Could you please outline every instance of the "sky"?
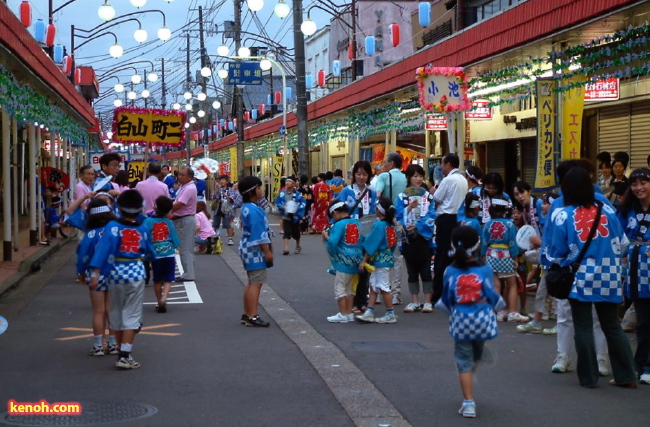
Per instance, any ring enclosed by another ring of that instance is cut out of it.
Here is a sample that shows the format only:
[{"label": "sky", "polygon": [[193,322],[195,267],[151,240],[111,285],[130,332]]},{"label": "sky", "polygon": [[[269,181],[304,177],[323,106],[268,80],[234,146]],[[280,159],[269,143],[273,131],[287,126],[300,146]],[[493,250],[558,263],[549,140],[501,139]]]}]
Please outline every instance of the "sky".
[{"label": "sky", "polygon": [[[148,40],[141,44],[134,40],[133,34],[138,28],[138,23],[134,21],[125,22],[105,30],[116,33],[120,45],[124,48],[124,55],[116,60],[107,53],[115,40],[109,35],[99,37],[89,42],[76,52],[76,64],[93,66],[100,81],[100,98],[95,101],[94,110],[112,117],[113,102],[118,95],[113,88],[118,81],[128,88],[133,70],[127,64],[134,62],[141,75],[152,68],[151,63],[138,61],[151,61],[157,74],[161,74],[161,58],[165,58],[165,76],[167,92],[167,108],[176,101],[182,102],[186,76],[186,33],[190,33],[190,58],[192,79],[200,68],[198,8],[203,7],[204,34],[206,50],[213,61],[218,62],[216,51],[223,41],[223,21],[234,20],[234,0],[174,0],[170,3],[165,0],[148,0],[142,8],[137,9],[127,0],[108,0],[116,11],[116,19],[97,29],[99,35],[111,23],[120,21],[119,17],[128,13],[158,9],[165,14],[167,27],[172,31],[172,38],[164,43],[157,38],[157,32],[164,22],[161,13],[140,13],[129,18],[137,18],[148,33]],[[288,48],[293,48],[292,15],[280,20],[272,13],[277,0],[264,0],[264,9],[254,14],[250,11],[244,0],[242,8],[242,31],[265,36]],[[55,14],[54,23],[57,28],[55,43],[70,49],[71,25],[84,30],[91,30],[103,23],[98,17],[97,10],[106,0],[76,0]],[[29,0],[32,7],[32,20],[42,19],[47,22],[48,0]],[[147,88],[152,94],[150,99],[160,103],[161,91],[161,79],[154,83],[147,83]],[[310,17],[321,27],[328,24],[330,17],[325,13],[315,9]],[[343,0],[303,0],[304,12],[316,1],[343,4]],[[21,0],[7,0],[8,7],[18,15]],[[54,9],[64,5],[69,0],[53,0]],[[245,41],[247,34],[242,34],[243,45],[260,45],[260,42]],[[234,45],[231,39],[225,41],[234,56]],[[216,86],[222,87],[221,81],[214,72],[213,78]],[[75,45],[79,45],[86,40],[75,36]],[[141,82],[134,90],[139,93],[145,88]],[[209,97],[215,95],[215,90],[208,93]],[[124,94],[119,94],[120,99],[124,100]],[[215,70],[222,67],[216,64]],[[123,66],[127,69],[118,72]],[[286,3],[291,7],[291,0]]]}]

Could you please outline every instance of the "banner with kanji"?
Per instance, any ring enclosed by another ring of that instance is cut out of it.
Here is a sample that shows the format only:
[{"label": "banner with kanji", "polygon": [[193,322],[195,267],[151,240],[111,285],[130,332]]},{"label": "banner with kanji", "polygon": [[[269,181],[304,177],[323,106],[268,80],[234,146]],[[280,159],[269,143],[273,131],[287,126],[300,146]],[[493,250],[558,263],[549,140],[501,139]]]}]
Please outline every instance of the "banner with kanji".
[{"label": "banner with kanji", "polygon": [[112,139],[115,143],[150,145],[156,146],[161,145],[180,146],[185,143],[185,130],[186,114],[178,110],[149,109],[125,107],[119,107],[114,110],[114,116],[112,126],[113,135]]},{"label": "banner with kanji", "polygon": [[421,106],[424,110],[439,113],[450,113],[470,110],[471,104],[467,96],[468,86],[464,69],[460,67],[435,67],[429,66],[416,68],[416,78],[420,95],[419,100]]},{"label": "banner with kanji", "polygon": [[557,83],[553,80],[548,80],[538,79],[536,82],[537,90],[537,157],[534,188],[535,192],[542,192],[550,190],[556,186],[555,175],[555,150],[556,100],[556,95],[555,90]]},{"label": "banner with kanji", "polygon": [[230,150],[230,176],[231,182],[235,183],[239,181],[238,172],[237,151],[237,147],[230,147],[229,152]]},{"label": "banner with kanji", "polygon": [[51,167],[43,167],[41,170],[41,184],[43,188],[47,188],[54,192],[60,193],[69,188],[70,184],[70,179],[68,175],[62,170],[57,168]]},{"label": "banner with kanji", "polygon": [[[581,141],[584,101],[584,86],[580,85],[570,89],[563,93],[562,111],[561,154],[561,160],[579,159],[581,150]],[[578,82],[584,82],[585,76],[577,76],[570,79],[564,80],[563,84],[573,86],[572,84]]]}]

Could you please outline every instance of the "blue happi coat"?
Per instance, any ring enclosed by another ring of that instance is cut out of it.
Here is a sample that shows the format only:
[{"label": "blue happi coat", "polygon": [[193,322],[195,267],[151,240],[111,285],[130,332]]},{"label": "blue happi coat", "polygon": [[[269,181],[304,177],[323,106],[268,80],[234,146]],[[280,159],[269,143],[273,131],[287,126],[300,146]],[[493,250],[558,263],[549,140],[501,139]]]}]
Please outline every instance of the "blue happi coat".
[{"label": "blue happi coat", "polygon": [[650,228],[646,225],[650,220],[650,212],[643,212],[642,208],[637,204],[624,215],[621,211],[618,216],[625,233],[630,242],[628,254],[627,275],[625,282],[624,292],[626,297],[631,298],[633,297],[631,280],[635,278],[637,283],[636,288],[636,298],[650,298]]},{"label": "blue happi coat", "polygon": [[353,274],[360,273],[359,265],[363,258],[363,252],[362,245],[364,241],[364,237],[361,233],[361,225],[359,221],[348,217],[335,222],[329,229],[329,236],[325,243],[329,255],[333,266],[337,272]]},{"label": "blue happi coat", "polygon": [[[91,274],[89,264],[95,253],[96,248],[105,230],[104,226],[99,228],[93,229],[85,233],[76,250],[77,257],[76,270],[77,274],[82,274],[89,278]],[[106,278],[101,274],[99,277],[97,290],[106,290]]]},{"label": "blue happi coat", "polygon": [[256,204],[247,202],[242,205],[240,217],[242,226],[242,236],[239,243],[239,253],[246,271],[262,270],[267,268],[266,263],[261,245],[266,244],[271,244],[268,221],[264,210]]},{"label": "blue happi coat", "polygon": [[394,252],[397,245],[397,236],[394,226],[385,221],[381,220],[374,223],[372,229],[363,242],[363,249],[370,257],[370,264],[376,267],[386,267],[393,268],[395,261]]},{"label": "blue happi coat", "polygon": [[[433,196],[428,191],[422,196],[408,196],[404,193],[400,193],[395,201],[395,218],[405,229],[415,224],[415,231],[420,235],[430,242],[432,242],[435,229],[436,214]],[[414,209],[409,212],[407,208],[414,199],[419,199],[419,209]]]},{"label": "blue happi coat", "polygon": [[[576,273],[574,282],[569,297],[586,302],[603,302],[618,303],[622,302],[622,268],[621,259],[626,253],[629,242],[616,215],[615,209],[608,205],[603,205],[600,223],[593,239]],[[544,254],[550,262],[566,266],[574,263],[588,238],[598,208],[595,204],[587,208],[579,206],[569,206],[553,211],[550,220],[551,227],[546,226],[546,234],[549,244],[544,249]]]},{"label": "blue happi coat", "polygon": [[[287,215],[285,210],[287,202],[291,199],[297,203],[297,210],[293,216],[292,223],[299,223],[305,214],[306,204],[306,199],[295,189],[293,193],[289,194],[283,189],[277,197],[275,202],[281,216],[284,217]],[[290,198],[286,197],[289,196]]]},{"label": "blue happi coat", "polygon": [[515,258],[521,250],[516,242],[517,228],[509,219],[503,218],[495,218],[488,221],[483,227],[481,237],[481,256],[490,256],[500,258],[506,258],[508,254],[511,258]]},{"label": "blue happi coat", "polygon": [[464,269],[451,266],[446,268],[443,278],[444,286],[442,296],[436,307],[441,308],[450,314],[449,325],[450,334],[456,342],[485,341],[497,337],[498,333],[497,321],[494,312],[504,307],[505,303],[499,295],[495,292],[493,280],[494,274],[489,265],[477,265]]}]

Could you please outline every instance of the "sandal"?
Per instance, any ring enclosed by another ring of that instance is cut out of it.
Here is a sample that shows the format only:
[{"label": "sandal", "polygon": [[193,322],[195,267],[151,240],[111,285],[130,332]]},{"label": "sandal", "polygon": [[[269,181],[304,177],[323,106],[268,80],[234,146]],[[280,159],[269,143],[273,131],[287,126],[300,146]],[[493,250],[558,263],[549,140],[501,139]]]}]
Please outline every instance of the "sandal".
[{"label": "sandal", "polygon": [[289,255],[289,251],[283,251],[283,255]]},{"label": "sandal", "polygon": [[301,250],[301,247],[296,247],[294,251],[294,254],[300,254]]},{"label": "sandal", "polygon": [[638,386],[636,382],[627,383],[625,384],[621,384],[617,383],[614,379],[611,379],[609,382],[610,385],[619,387],[623,388],[636,389]]},{"label": "sandal", "polygon": [[358,315],[362,313],[362,310],[356,307],[355,306],[352,310],[352,313],[356,315]]}]

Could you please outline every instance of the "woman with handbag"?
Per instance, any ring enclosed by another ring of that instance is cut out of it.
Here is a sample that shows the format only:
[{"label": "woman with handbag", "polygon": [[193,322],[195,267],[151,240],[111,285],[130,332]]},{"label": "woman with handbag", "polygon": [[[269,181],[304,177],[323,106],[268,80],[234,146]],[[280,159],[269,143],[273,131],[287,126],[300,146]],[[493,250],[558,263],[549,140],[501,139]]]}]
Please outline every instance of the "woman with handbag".
[{"label": "woman with handbag", "polygon": [[[609,384],[627,388],[637,388],[637,380],[630,345],[618,319],[618,306],[622,301],[622,257],[625,253],[629,242],[613,209],[595,200],[593,185],[587,172],[583,168],[574,167],[565,174],[561,187],[565,207],[552,214],[549,240],[546,256],[550,261],[563,267],[576,265],[572,270],[575,275],[568,297],[573,316],[575,345],[578,357],[577,370],[580,385],[589,388],[597,387],[599,372],[593,330],[592,305],[595,309],[607,342],[614,378]],[[550,272],[547,281],[551,293]]]},{"label": "woman with handbag", "polygon": [[637,325],[636,329],[637,347],[634,357],[637,371],[640,377],[640,384],[650,384],[650,284],[648,266],[650,262],[650,169],[641,168],[634,171],[629,178],[630,186],[622,202],[619,218],[627,236],[632,241],[628,255],[628,273],[625,283],[625,296],[633,301],[637,317]]}]

